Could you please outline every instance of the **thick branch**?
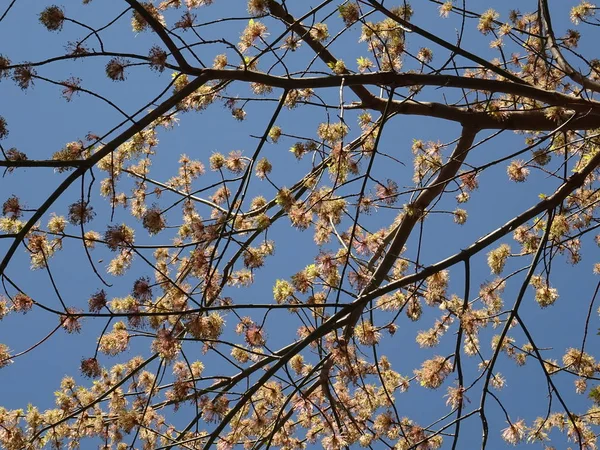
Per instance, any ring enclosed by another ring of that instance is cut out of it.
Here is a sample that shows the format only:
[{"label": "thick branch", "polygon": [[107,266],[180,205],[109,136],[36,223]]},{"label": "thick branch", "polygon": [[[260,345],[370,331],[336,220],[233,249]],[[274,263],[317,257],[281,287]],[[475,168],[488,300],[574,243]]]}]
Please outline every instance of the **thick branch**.
[{"label": "thick branch", "polygon": [[[387,72],[336,75],[317,77],[283,77],[250,70],[204,69],[193,69],[186,73],[194,75],[206,74],[210,79],[233,80],[259,83],[284,89],[294,89],[338,87],[342,84],[349,87],[358,87],[367,85],[396,87],[427,86],[435,86],[449,88],[469,89],[494,93],[501,93],[536,100],[552,106],[558,106],[595,115],[600,115],[600,102],[596,101],[583,99],[527,85],[517,84],[510,81],[496,80],[449,75]],[[369,92],[369,100],[374,96]]]},{"label": "thick branch", "polygon": [[[419,102],[408,100],[406,101],[395,101],[391,106],[392,111],[399,114],[423,116],[448,120],[459,123],[464,126],[473,126],[481,130],[485,129],[529,131],[551,131],[557,128],[558,123],[545,115],[544,111],[503,111],[500,117],[496,117],[486,112],[475,112],[434,102]],[[566,125],[562,130],[585,130],[598,128],[600,121],[600,117],[586,114],[575,118]],[[385,107],[385,99],[378,98],[376,103],[371,103],[368,107],[381,112]]]},{"label": "thick branch", "polygon": [[[293,89],[335,87],[340,86],[343,78],[344,85],[365,88],[361,85],[371,84],[376,86],[387,85],[393,87],[424,85],[463,88],[493,92],[499,92],[538,100],[552,106],[558,106],[567,109],[566,113],[574,111],[580,112],[581,116],[576,118],[566,125],[564,130],[582,130],[600,128],[600,103],[581,99],[525,85],[518,85],[507,81],[474,79],[458,76],[413,74],[385,72],[370,74],[354,74],[304,78],[280,77],[252,71],[201,69],[190,72],[198,75],[203,74],[210,79],[233,80],[255,82],[285,89]],[[433,102],[407,100],[395,101],[390,105],[390,112],[444,119],[480,129],[495,129],[529,131],[550,131],[556,129],[557,125],[556,121],[546,116],[544,110],[514,110],[500,111],[498,118],[486,112],[477,112],[464,108]],[[368,99],[351,107],[384,111],[387,100],[370,94]]]},{"label": "thick branch", "polygon": [[[385,279],[398,258],[414,227],[422,217],[423,213],[428,207],[444,190],[448,182],[456,176],[472,145],[478,130],[473,128],[463,128],[460,139],[448,162],[441,168],[436,178],[429,187],[421,191],[417,198],[410,206],[412,213],[406,213],[400,223],[393,232],[394,237],[383,259],[372,276],[367,286],[362,290],[361,297],[377,289]],[[358,321],[362,313],[362,308],[357,308],[353,312],[344,333],[347,341],[351,336],[355,325]]]},{"label": "thick branch", "polygon": [[188,69],[191,67],[187,62],[160,22],[145,9],[140,3],[135,0],[125,0],[149,25],[167,47],[181,68]]},{"label": "thick branch", "polygon": [[564,57],[558,46],[552,26],[550,13],[547,0],[539,0],[539,6],[542,25],[546,32],[545,36],[547,39],[547,46],[555,60],[559,68],[571,79],[585,88],[595,92],[600,92],[600,83],[594,81],[583,75],[578,71],[574,69]]}]

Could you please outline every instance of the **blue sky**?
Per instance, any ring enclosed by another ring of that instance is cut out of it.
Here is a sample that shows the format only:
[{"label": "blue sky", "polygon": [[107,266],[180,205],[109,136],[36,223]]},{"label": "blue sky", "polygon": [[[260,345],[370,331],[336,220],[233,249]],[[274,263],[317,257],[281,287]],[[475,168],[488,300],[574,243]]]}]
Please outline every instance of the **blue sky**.
[{"label": "blue sky", "polygon": [[[10,136],[1,144],[26,152],[30,159],[46,159],[68,142],[84,138],[87,133],[103,134],[123,118],[105,103],[82,93],[69,102],[61,98],[60,88],[36,79],[35,87],[23,93],[10,79],[0,81],[0,114],[9,122]],[[467,207],[470,217],[463,227],[456,226],[449,214],[435,214],[425,222],[421,257],[424,264],[433,263],[453,254],[538,201],[539,193],[552,193],[557,183],[536,172],[526,187],[508,182],[504,163],[485,171]],[[226,109],[216,104],[204,112],[183,114],[176,129],[159,133],[160,143],[151,176],[163,182],[175,174],[179,156],[184,153],[208,166],[209,155],[238,149],[251,156],[258,141],[254,136],[264,133],[277,102],[258,102],[247,105],[247,120],[238,123]],[[80,359],[93,355],[97,338],[105,324],[104,320],[86,320],[81,334],[72,336],[60,331],[41,346],[0,371],[0,405],[17,409],[32,403],[43,408],[53,407],[53,394],[64,375],[77,375]],[[562,262],[555,270],[551,284],[559,290],[560,300],[550,308],[540,309],[529,289],[521,314],[540,346],[551,348],[547,353],[559,361],[566,348],[580,346],[586,311],[596,284],[591,270],[599,255],[591,238],[583,239],[583,261],[576,267]],[[39,75],[61,81],[75,75],[83,80],[82,86],[107,96],[128,114],[139,109],[171,81],[171,70],[159,74],[144,67],[129,68],[126,82],[116,83],[103,76],[107,58],[89,58],[74,62],[57,62],[38,69]],[[17,2],[0,26],[0,51],[15,62],[36,61],[64,53],[64,43],[81,37],[81,28],[68,22],[61,33],[50,33],[37,22],[37,13],[51,2]],[[450,142],[458,136],[458,126],[438,120],[415,117],[396,117],[387,124],[379,147],[401,161],[404,165],[377,159],[374,168],[382,178],[394,178],[401,187],[412,185],[412,139]],[[235,293],[240,302],[272,302],[272,287],[276,278],[288,278],[311,262],[319,250],[313,243],[311,231],[291,232],[288,220],[281,220],[267,235],[277,243],[276,253],[257,274],[253,287]],[[540,368],[532,361],[520,368],[502,355],[496,368],[508,379],[505,389],[497,393],[513,419],[522,418],[528,422],[545,412],[546,385],[540,382]],[[416,332],[430,327],[440,312],[429,309],[416,325],[402,316],[396,336],[385,338],[378,353],[388,355],[394,369],[407,377],[425,358],[453,353],[454,340],[449,335],[435,349],[419,349],[414,339]],[[65,248],[52,259],[51,271],[68,305],[86,309],[87,298],[102,287],[87,263],[85,254],[79,242],[65,242]],[[0,179],[1,201],[15,193],[30,207],[35,209],[66,176],[51,169],[21,169]],[[56,318],[36,309],[24,315],[11,314],[0,323],[0,341],[18,353],[41,339],[58,324]],[[442,390],[425,390],[415,381],[407,393],[395,395],[398,410],[424,426],[447,410]],[[44,271],[30,271],[28,257],[19,250],[6,272],[33,298],[55,308],[60,305]],[[262,153],[274,163],[273,180],[278,186],[291,184],[290,179],[310,167],[310,159],[298,162],[288,150],[295,140],[283,137],[277,144],[268,144]],[[131,33],[128,12],[104,38],[107,50],[145,54],[155,40],[147,33]],[[115,17],[124,7],[124,1],[96,1],[88,5],[63,2],[68,16],[97,27]],[[440,20],[434,3],[414,1],[415,23],[453,42],[460,24],[456,17]],[[524,146],[522,136],[507,131],[472,151],[467,162],[475,165],[504,156]],[[324,116],[320,109],[284,109],[276,122],[286,134],[311,135]],[[267,322],[268,343],[273,350],[294,338],[296,323],[286,311],[271,312]],[[354,60],[364,52],[364,44],[357,44],[358,27],[331,45],[332,52],[354,70]],[[218,0],[210,7],[197,11],[202,20],[245,15],[245,2]],[[137,261],[132,272],[121,278],[111,279],[110,297],[127,296],[136,277],[152,274],[152,269]],[[110,219],[110,207],[98,194],[98,183],[104,175],[96,171],[93,206],[97,215],[90,228],[102,233]],[[475,30],[475,21],[468,22],[463,42],[467,50],[490,57],[489,40]],[[582,413],[589,405],[584,396],[575,396],[570,376],[555,377],[571,409]],[[477,295],[480,283],[492,280],[483,252],[472,259],[472,297]],[[205,40],[224,36],[236,43],[244,22],[228,22],[206,28]],[[506,426],[499,407],[488,399],[491,428],[490,448],[502,445],[499,431]],[[466,448],[480,444],[480,422],[474,417],[465,424],[460,444]],[[567,20],[571,1],[552,6],[558,35],[574,26]],[[50,210],[62,214],[78,197],[82,186],[76,182]],[[204,361],[209,373],[233,370],[213,355],[203,356],[197,348],[189,352]],[[364,220],[375,229],[387,226],[395,213],[381,210]],[[481,1],[468,6],[480,13],[491,5],[505,17],[511,2]],[[289,70],[303,70],[314,56],[306,46],[298,52]],[[249,189],[251,195],[275,196],[275,188],[254,178]],[[125,359],[139,353],[148,356],[150,339],[134,339]],[[452,268],[450,291],[462,296],[463,267]],[[198,48],[198,55],[207,65],[225,48],[217,45]],[[168,237],[150,237],[136,224],[137,244],[168,243]],[[100,247],[91,255],[102,272],[112,255]],[[590,323],[589,351],[595,354],[598,319],[595,310]],[[522,275],[508,285],[504,298],[507,306],[513,303]],[[338,88],[318,92],[327,103],[338,104]],[[596,56],[593,41],[584,34],[579,51]],[[133,222],[128,212],[117,208],[114,223]],[[345,118],[357,136],[356,111],[345,111]],[[197,186],[209,185],[218,176],[208,171]],[[470,380],[476,372],[475,359],[464,362]],[[508,263],[507,273],[529,263],[520,259]],[[501,330],[488,328],[480,334],[482,343]],[[425,44],[412,33],[407,37],[412,49]],[[186,424],[185,408],[172,418],[176,424]],[[534,10],[536,1],[518,3],[523,12]],[[432,45],[436,61],[445,60],[446,52]],[[243,96],[249,91],[238,83],[229,92]],[[330,34],[343,28],[342,21],[331,19]],[[0,238],[0,254],[7,250],[11,240]],[[510,333],[521,345],[527,341],[521,332]],[[431,89],[428,100],[440,99],[440,91]],[[453,201],[441,202],[440,209],[453,210]],[[408,241],[409,253],[416,250],[415,236]],[[325,72],[329,69],[318,61],[312,69]],[[466,409],[474,409],[480,400],[476,395]],[[344,92],[346,102],[356,99],[347,88]],[[299,7],[290,1],[290,9],[304,10],[310,1]],[[124,358],[102,359],[107,366]],[[518,248],[510,236],[502,240]],[[491,357],[489,344],[481,350]],[[557,437],[556,445],[561,448],[565,442]],[[492,133],[483,131],[477,141]],[[331,118],[340,110],[330,109]],[[269,67],[267,60],[260,67]]]}]

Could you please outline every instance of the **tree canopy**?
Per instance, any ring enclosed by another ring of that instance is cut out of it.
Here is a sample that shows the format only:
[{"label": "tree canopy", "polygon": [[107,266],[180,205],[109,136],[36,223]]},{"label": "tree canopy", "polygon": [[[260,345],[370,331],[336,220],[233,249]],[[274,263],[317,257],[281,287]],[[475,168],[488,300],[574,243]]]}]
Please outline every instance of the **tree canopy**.
[{"label": "tree canopy", "polygon": [[600,68],[596,6],[587,1],[524,1],[518,11],[499,1],[267,0],[117,0],[35,6],[12,0],[0,14],[0,144],[2,169],[0,233],[0,446],[9,450],[47,448],[184,449],[432,449],[532,444],[538,447],[596,449],[600,422],[600,354],[597,342],[600,226]]}]

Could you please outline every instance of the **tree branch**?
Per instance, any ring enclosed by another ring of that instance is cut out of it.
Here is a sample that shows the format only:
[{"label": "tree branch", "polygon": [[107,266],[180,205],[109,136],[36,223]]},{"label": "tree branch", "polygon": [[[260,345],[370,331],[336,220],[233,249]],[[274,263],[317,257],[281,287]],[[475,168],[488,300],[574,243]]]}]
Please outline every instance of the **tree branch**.
[{"label": "tree branch", "polygon": [[454,45],[423,29],[413,24],[393,13],[389,10],[382,6],[382,3],[374,0],[368,0],[368,3],[383,14],[392,19],[407,29],[418,34],[431,41],[445,48],[470,60],[477,63],[500,76],[519,84],[526,84],[525,81],[513,74],[492,64],[488,61],[474,54]]},{"label": "tree branch", "polygon": [[[391,233],[394,237],[383,259],[374,272],[368,284],[363,290],[359,298],[370,293],[378,288],[385,279],[398,258],[414,227],[423,217],[424,212],[435,198],[442,194],[448,182],[456,176],[472,145],[478,131],[477,129],[465,127],[457,144],[447,163],[441,168],[436,178],[429,187],[421,191],[414,202],[410,206],[412,213],[405,213],[400,223]],[[355,326],[362,314],[362,308],[357,307],[352,313],[344,333],[346,341],[351,337]]]},{"label": "tree branch", "polygon": [[0,263],[0,275],[4,273],[12,257],[20,244],[25,238],[29,232],[58,198],[67,190],[69,186],[103,158],[108,155],[133,136],[141,131],[192,93],[207,81],[207,77],[199,76],[162,103],[156,108],[104,146],[90,157],[66,178],[35,212],[19,232]]},{"label": "tree branch", "polygon": [[539,4],[540,16],[542,25],[546,32],[545,36],[547,40],[547,46],[555,60],[559,68],[572,80],[576,82],[585,88],[595,92],[600,92],[600,83],[594,81],[583,75],[572,67],[570,63],[566,60],[560,50],[552,27],[550,11],[548,5],[548,0],[539,0]]},{"label": "tree branch", "polygon": [[140,3],[135,0],[125,0],[149,25],[167,47],[175,59],[182,69],[190,69],[191,67],[187,62],[160,22],[151,14]]}]

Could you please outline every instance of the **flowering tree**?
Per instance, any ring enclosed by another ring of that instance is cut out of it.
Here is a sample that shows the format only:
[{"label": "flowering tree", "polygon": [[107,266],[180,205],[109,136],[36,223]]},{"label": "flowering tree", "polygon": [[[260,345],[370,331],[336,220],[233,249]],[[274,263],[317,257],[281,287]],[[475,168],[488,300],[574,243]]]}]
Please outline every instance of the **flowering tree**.
[{"label": "flowering tree", "polygon": [[[600,422],[600,365],[593,354],[594,302],[600,284],[594,281],[594,233],[598,226],[600,142],[600,61],[592,59],[599,24],[591,2],[524,2],[527,12],[503,10],[501,5],[431,0],[422,2],[250,0],[246,2],[191,0],[89,2],[83,5],[43,6],[35,14],[15,1],[4,3],[0,24],[45,32],[37,49],[20,48],[19,39],[4,40],[0,64],[1,89],[15,101],[3,102],[0,120],[3,184],[0,320],[11,332],[0,336],[0,374],[36,378],[18,371],[20,364],[44,356],[68,360],[53,343],[63,334],[79,335],[84,354],[79,368],[68,366],[52,405],[0,410],[0,444],[4,449],[65,448],[235,448],[375,448],[426,449],[522,442],[595,449]],[[22,125],[15,105],[20,101],[53,102],[59,92],[78,126],[49,113]],[[528,378],[541,390],[533,405],[514,400],[519,381]],[[30,337],[50,322],[52,327],[39,339]],[[28,141],[38,126],[45,141]],[[22,403],[48,403],[47,398],[25,398]],[[42,182],[54,183],[52,189],[30,189]],[[25,149],[20,142],[37,142],[36,148]],[[10,328],[12,320],[30,326]]]}]

